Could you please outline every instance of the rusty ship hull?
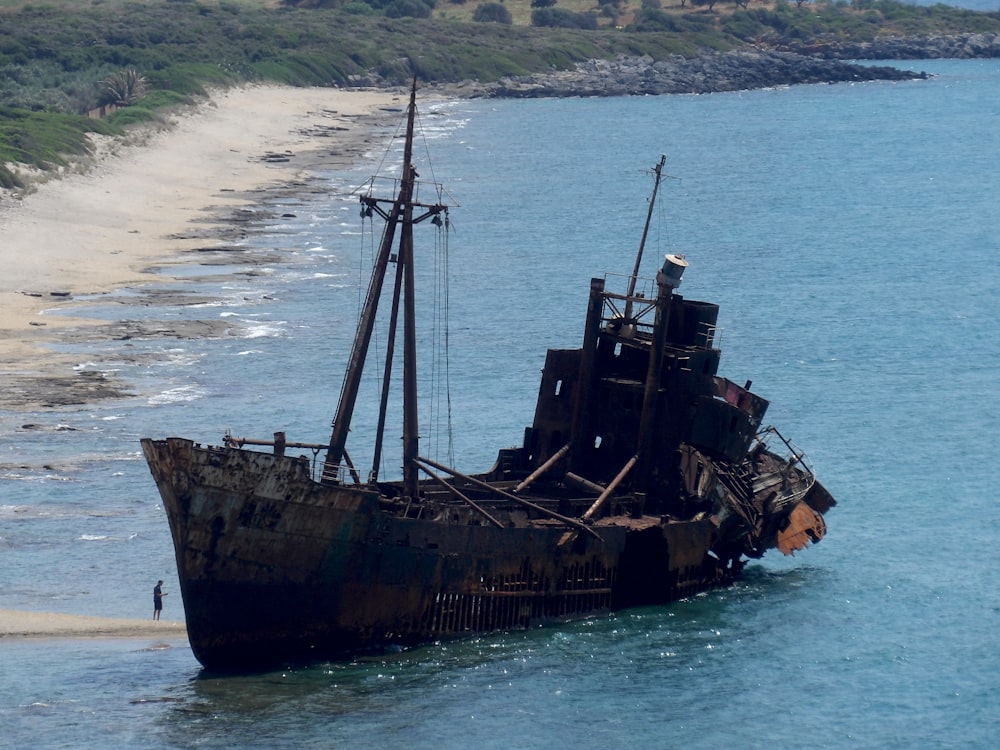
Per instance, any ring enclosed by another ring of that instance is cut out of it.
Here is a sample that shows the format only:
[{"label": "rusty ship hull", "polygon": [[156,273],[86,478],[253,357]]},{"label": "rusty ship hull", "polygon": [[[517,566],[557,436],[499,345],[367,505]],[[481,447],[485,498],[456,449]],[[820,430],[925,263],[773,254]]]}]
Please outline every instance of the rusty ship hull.
[{"label": "rusty ship hull", "polygon": [[[202,445],[185,438],[142,439],[142,448],[168,514],[191,648],[208,669],[244,671],[295,661],[336,658],[363,651],[556,622],[627,607],[670,602],[735,580],[748,560],[775,548],[788,555],[824,538],[826,512],[835,504],[798,448],[762,422],[769,402],[718,373],[721,352],[716,344],[718,306],[677,294],[688,261],[676,253],[664,256],[653,278],[639,277],[643,250],[664,160],[655,168],[656,184],[632,275],[591,279],[581,346],[547,351],[533,419],[519,446],[500,450],[491,470],[469,475],[421,455],[417,413],[414,227],[424,222],[448,233],[448,205],[418,200],[418,174],[412,162],[416,82],[408,105],[403,167],[387,198],[371,190],[360,197],[362,222],[377,215],[385,222],[328,444],[290,442],[281,430],[270,441],[226,436],[221,446]],[[368,416],[377,415],[371,470],[363,478],[345,450],[376,322],[388,328],[380,397]],[[402,397],[402,478],[388,482],[378,477],[391,392]],[[402,337],[402,385],[393,391],[396,335]],[[384,295],[391,304],[387,322],[377,311]],[[310,450],[313,457],[288,455],[295,447]]]},{"label": "rusty ship hull", "polygon": [[143,450],[164,501],[173,539],[190,643],[197,659],[211,670],[238,671],[306,660],[338,658],[373,649],[419,644],[481,632],[526,628],[641,604],[669,602],[733,580],[742,569],[712,552],[723,536],[716,516],[679,520],[644,515],[636,509],[595,522],[588,534],[547,518],[529,519],[517,503],[490,504],[490,511],[505,527],[485,523],[468,505],[425,496],[424,507],[433,519],[407,517],[400,506],[377,491],[327,486],[313,479],[306,459],[227,447],[202,447],[182,438],[142,441]]},{"label": "rusty ship hull", "polygon": [[401,517],[380,507],[384,502],[377,492],[328,487],[312,480],[301,459],[223,448],[198,448],[187,440],[143,441],[143,447],[164,498],[174,541],[190,641],[197,658],[209,668],[230,669],[307,658],[334,658],[365,649],[414,644],[473,632],[524,627],[611,608],[615,574],[624,544],[624,529],[610,527],[561,547],[562,525],[535,525],[515,530],[475,524],[463,508],[452,507],[448,521]]}]

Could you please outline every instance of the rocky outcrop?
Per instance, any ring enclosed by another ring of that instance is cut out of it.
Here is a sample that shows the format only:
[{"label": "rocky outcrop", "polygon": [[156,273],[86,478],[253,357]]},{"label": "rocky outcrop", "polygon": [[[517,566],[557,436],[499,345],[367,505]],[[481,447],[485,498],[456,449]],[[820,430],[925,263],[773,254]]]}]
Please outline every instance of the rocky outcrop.
[{"label": "rocky outcrop", "polygon": [[649,57],[619,57],[614,60],[592,60],[577,64],[573,70],[548,72],[506,78],[496,83],[469,82],[446,87],[455,95],[474,97],[503,97],[518,98],[543,97],[647,95],[718,92],[757,89],[797,84],[851,82],[875,80],[901,80],[927,77],[923,74],[886,67],[865,66],[832,59],[776,50],[747,49],[721,53],[711,53],[692,58],[676,56],[668,60],[656,61]]},{"label": "rocky outcrop", "polygon": [[961,34],[930,36],[880,37],[871,41],[861,42],[836,40],[830,41],[819,39],[808,42],[784,45],[783,49],[829,60],[847,60],[852,59],[885,60],[950,59],[990,58],[1000,57],[1000,33],[965,33]]}]

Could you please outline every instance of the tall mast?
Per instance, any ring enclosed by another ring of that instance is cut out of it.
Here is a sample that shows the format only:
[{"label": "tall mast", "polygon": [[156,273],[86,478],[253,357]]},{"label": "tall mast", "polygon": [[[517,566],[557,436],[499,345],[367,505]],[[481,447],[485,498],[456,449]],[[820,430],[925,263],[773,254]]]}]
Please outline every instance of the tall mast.
[{"label": "tall mast", "polygon": [[649,207],[632,275],[629,280],[625,313],[626,322],[631,318],[632,299],[640,270],[645,244],[650,226],[659,186],[662,178],[662,170],[665,164],[665,153],[654,168],[654,188],[649,203]]},{"label": "tall mast", "polygon": [[374,199],[363,196],[361,201],[382,214],[386,221],[382,239],[359,322],[334,422],[324,470],[324,477],[334,479],[338,476],[354,411],[366,359],[376,319],[378,307],[395,237],[396,228],[411,201],[415,172],[412,166],[412,145],[415,116],[416,79],[414,77],[408,110],[406,136],[400,189],[389,212],[385,213]]},{"label": "tall mast", "polygon": [[[447,210],[443,204],[424,205],[413,201],[417,173],[413,161],[413,144],[416,109],[416,80],[414,76],[408,110],[402,174],[397,195],[391,200],[365,195],[360,198],[367,214],[378,213],[386,223],[354,342],[334,422],[323,474],[325,481],[338,482],[340,466],[346,454],[346,443],[355,408],[364,367],[376,320],[378,308],[389,263],[393,261],[392,250],[398,225],[400,232],[398,252],[394,260],[398,264],[394,292],[392,330],[394,331],[401,290],[403,298],[404,371],[403,376],[403,427],[404,489],[408,496],[415,497],[417,492],[417,471],[414,461],[418,453],[416,342],[413,225]],[[382,397],[376,441],[376,462],[380,456],[386,398]],[[390,378],[391,360],[386,362],[385,381]],[[421,215],[414,216],[414,208],[425,209]],[[373,467],[371,477],[377,476],[377,467]],[[387,210],[382,203],[392,204]],[[389,385],[383,384],[383,394]]]},{"label": "tall mast", "polygon": [[[404,497],[414,498],[418,497],[418,469],[415,460],[419,454],[418,444],[419,436],[418,428],[416,346],[415,297],[413,230],[413,203],[408,199],[404,206],[404,217],[399,246],[398,263],[403,265],[403,301],[404,305],[403,322],[404,347],[403,352],[403,468]],[[415,106],[411,106],[404,163],[410,165],[408,171],[408,192],[412,194],[413,183],[417,174],[411,163],[413,118]]]}]

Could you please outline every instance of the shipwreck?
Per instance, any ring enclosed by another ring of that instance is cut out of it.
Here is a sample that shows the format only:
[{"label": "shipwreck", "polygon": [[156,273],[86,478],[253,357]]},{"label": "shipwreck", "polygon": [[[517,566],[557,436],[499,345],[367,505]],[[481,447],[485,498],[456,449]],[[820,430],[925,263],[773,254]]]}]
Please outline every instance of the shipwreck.
[{"label": "shipwreck", "polygon": [[[281,432],[266,440],[225,439],[217,447],[178,437],[140,441],[169,518],[190,643],[197,659],[208,669],[244,671],[295,662],[344,657],[365,650],[414,645],[490,631],[524,628],[640,605],[671,602],[736,580],[747,561],[775,547],[786,555],[824,538],[824,515],[835,503],[797,448],[763,419],[769,403],[744,386],[719,375],[720,350],[714,345],[719,306],[677,294],[688,261],[678,254],[665,255],[651,280],[640,276],[645,230],[632,273],[592,279],[579,347],[547,351],[532,422],[519,446],[500,449],[494,466],[483,473],[466,473],[421,455],[419,433],[413,230],[424,221],[448,226],[449,205],[417,200],[419,178],[413,160],[416,84],[407,107],[403,167],[390,195],[362,194],[361,211],[385,223],[328,443],[294,442]],[[364,477],[349,458],[347,442],[380,305],[385,300],[391,307],[382,396],[370,410],[378,419],[374,466]],[[402,339],[402,477],[388,482],[377,475],[397,336]],[[287,453],[295,447],[318,451],[318,460]],[[650,216],[664,163],[657,164]]]}]

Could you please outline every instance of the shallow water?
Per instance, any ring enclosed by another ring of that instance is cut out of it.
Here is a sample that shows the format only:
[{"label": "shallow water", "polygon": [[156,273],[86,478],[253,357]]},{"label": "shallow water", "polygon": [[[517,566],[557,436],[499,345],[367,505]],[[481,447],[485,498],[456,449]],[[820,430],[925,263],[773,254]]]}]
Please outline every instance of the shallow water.
[{"label": "shallow water", "polygon": [[[163,747],[387,746],[604,747],[630,742],[656,747],[993,747],[1000,687],[1000,590],[990,428],[997,423],[1000,350],[997,295],[1000,62],[914,62],[938,76],[924,82],[809,87],[695,97],[447,103],[424,112],[434,173],[457,200],[446,260],[429,227],[417,237],[428,256],[419,286],[443,300],[442,272],[448,270],[448,305],[430,311],[450,320],[450,350],[421,347],[427,368],[450,372],[450,388],[427,381],[439,405],[420,412],[424,425],[452,422],[455,435],[426,443],[467,471],[486,469],[499,447],[517,444],[532,415],[545,348],[578,346],[590,276],[631,270],[651,182],[645,170],[667,151],[667,174],[646,256],[649,269],[664,251],[683,251],[691,264],[680,293],[721,304],[723,375],[746,380],[772,404],[767,418],[805,450],[840,503],[828,516],[829,537],[793,558],[765,557],[737,586],[684,602],[524,633],[500,634],[360,661],[235,678],[203,674],[185,642],[29,640],[0,642],[0,726],[10,746],[75,747],[140,744]],[[139,436],[183,435],[218,444],[226,431],[259,438],[283,428],[292,440],[326,441],[372,248],[350,193],[381,156],[352,172],[327,175],[332,194],[298,196],[271,233],[253,240],[270,258],[249,277],[191,264],[180,285],[213,304],[136,307],[100,303],[109,319],[231,321],[231,333],[212,340],[137,340],[77,346],[78,359],[118,371],[135,393],[124,400],[30,414],[0,414],[0,607],[146,618],[155,579],[167,580],[166,619],[182,617],[166,520],[137,444]],[[361,414],[352,437],[362,446],[370,432]],[[350,449],[360,464],[369,451]]]}]

